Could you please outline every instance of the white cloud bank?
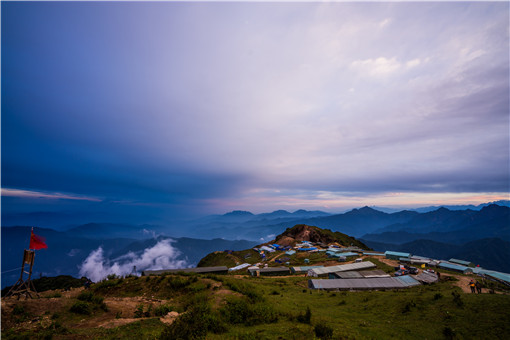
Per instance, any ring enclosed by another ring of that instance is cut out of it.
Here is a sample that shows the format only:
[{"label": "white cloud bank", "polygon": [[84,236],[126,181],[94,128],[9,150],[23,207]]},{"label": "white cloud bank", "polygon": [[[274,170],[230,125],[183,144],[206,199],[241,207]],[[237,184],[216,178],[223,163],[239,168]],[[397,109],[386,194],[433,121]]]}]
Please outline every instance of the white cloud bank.
[{"label": "white cloud bank", "polygon": [[150,248],[145,249],[141,255],[130,252],[116,259],[111,261],[104,256],[104,252],[102,247],[92,251],[82,264],[79,272],[81,276],[85,276],[96,282],[101,280],[111,274],[121,275],[125,275],[129,274],[133,271],[133,267],[136,266],[137,271],[148,270],[155,270],[177,268],[185,268],[189,264],[184,260],[177,260],[177,258],[182,253],[171,245],[172,239],[168,239],[157,242],[157,244]]}]

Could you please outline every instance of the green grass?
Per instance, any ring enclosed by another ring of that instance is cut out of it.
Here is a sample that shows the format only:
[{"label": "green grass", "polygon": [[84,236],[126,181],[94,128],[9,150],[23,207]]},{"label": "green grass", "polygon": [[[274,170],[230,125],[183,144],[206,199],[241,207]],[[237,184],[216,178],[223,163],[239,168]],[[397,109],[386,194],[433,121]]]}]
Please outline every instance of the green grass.
[{"label": "green grass", "polygon": [[[32,330],[2,329],[2,336],[10,340],[18,337],[37,338],[42,334],[62,339],[84,338],[105,339],[133,338],[146,339],[188,337],[193,336],[210,339],[294,339],[326,337],[332,329],[334,339],[441,339],[454,336],[459,339],[488,338],[510,338],[510,295],[496,294],[465,294],[450,281],[396,291],[336,292],[315,291],[307,289],[307,278],[301,276],[289,277],[235,277],[231,275],[194,275],[172,275],[135,278],[126,278],[121,282],[111,286],[93,285],[91,289],[75,298],[51,320],[55,326]],[[161,312],[154,307],[150,312],[147,305],[143,306],[143,317],[151,317],[175,310],[182,313],[173,329],[164,325],[155,317],[112,329],[73,327],[84,319],[89,320],[104,315],[101,310],[91,310],[91,315],[71,313],[68,309],[75,303],[100,304],[104,296],[134,296],[133,294],[169,299],[169,304],[161,307]],[[20,304],[12,314],[13,319],[26,314],[27,310]],[[231,291],[226,295],[218,295],[219,285],[223,291]]]}]

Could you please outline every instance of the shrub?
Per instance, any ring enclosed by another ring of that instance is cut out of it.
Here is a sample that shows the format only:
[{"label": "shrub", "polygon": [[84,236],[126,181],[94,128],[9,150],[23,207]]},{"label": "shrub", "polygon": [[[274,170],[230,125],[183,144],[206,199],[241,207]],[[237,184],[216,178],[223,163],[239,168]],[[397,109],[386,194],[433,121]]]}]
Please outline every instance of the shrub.
[{"label": "shrub", "polygon": [[207,303],[201,303],[196,305],[195,305],[188,311],[180,315],[175,321],[162,332],[160,339],[204,339],[209,331],[213,332],[217,334],[224,333],[227,329],[226,327],[212,310]]},{"label": "shrub", "polygon": [[78,314],[86,315],[90,315],[91,313],[90,305],[87,303],[82,301],[78,301],[72,305],[70,309],[71,312]]},{"label": "shrub", "polygon": [[436,293],[434,296],[434,300],[438,300],[442,298],[444,296],[440,293]]},{"label": "shrub", "polygon": [[78,300],[82,301],[86,301],[91,302],[93,297],[94,296],[92,292],[88,291],[82,291],[77,297]]},{"label": "shrub", "polygon": [[226,321],[232,324],[242,324],[249,326],[268,323],[278,322],[278,313],[275,312],[271,306],[260,303],[255,303],[255,304],[244,298],[229,298],[226,304],[220,311]]},{"label": "shrub", "polygon": [[158,306],[154,309],[154,315],[157,316],[164,316],[166,315],[173,310],[172,306],[171,306],[167,304],[163,304]]},{"label": "shrub", "polygon": [[139,304],[139,306],[138,304],[134,313],[134,317],[136,318],[140,318],[143,317],[144,314],[143,309],[144,311],[144,306],[143,304]]},{"label": "shrub", "polygon": [[307,306],[305,313],[303,314],[298,315],[297,320],[297,321],[301,323],[310,324],[311,322],[311,311],[309,307]]},{"label": "shrub", "polygon": [[460,294],[454,291],[452,293],[453,298],[453,302],[459,307],[462,308],[464,305],[464,303],[461,298]]},{"label": "shrub", "polygon": [[333,329],[322,322],[315,325],[314,330],[316,336],[321,339],[331,339],[333,335]]}]

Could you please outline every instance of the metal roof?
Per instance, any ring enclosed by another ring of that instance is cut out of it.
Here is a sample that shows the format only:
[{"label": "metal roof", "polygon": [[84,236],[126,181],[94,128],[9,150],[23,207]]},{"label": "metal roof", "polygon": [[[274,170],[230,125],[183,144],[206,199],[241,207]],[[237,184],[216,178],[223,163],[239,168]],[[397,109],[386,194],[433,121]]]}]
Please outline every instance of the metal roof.
[{"label": "metal roof", "polygon": [[442,268],[447,269],[464,272],[469,271],[473,271],[473,269],[468,267],[456,264],[446,262],[442,262],[438,264],[438,267]]},{"label": "metal roof", "polygon": [[353,252],[343,252],[341,253],[337,252],[332,256],[336,257],[340,257],[342,256],[344,257],[353,256],[357,256],[360,254]]},{"label": "metal roof", "polygon": [[306,272],[311,269],[316,268],[320,268],[325,266],[321,265],[318,265],[320,266],[302,266],[290,267],[291,271],[295,273]]},{"label": "metal roof", "polygon": [[295,254],[297,252],[294,250],[290,250],[285,253],[285,254],[290,256]]},{"label": "metal roof", "polygon": [[386,255],[384,253],[368,252],[363,252],[363,255],[378,256],[382,256]]},{"label": "metal roof", "polygon": [[391,277],[391,276],[382,270],[371,270],[369,271],[360,271],[359,273],[364,277],[368,278],[383,277]]},{"label": "metal roof", "polygon": [[409,253],[397,252],[391,251],[387,251],[383,254],[386,256],[388,255],[392,256],[405,257],[403,258],[409,257],[412,255]]},{"label": "metal roof", "polygon": [[317,276],[326,275],[330,273],[337,272],[357,270],[372,268],[376,267],[376,265],[369,261],[363,261],[365,262],[354,263],[342,265],[331,266],[319,268],[315,268],[308,271],[308,275],[316,277]]},{"label": "metal roof", "polygon": [[251,271],[260,271],[261,273],[278,272],[289,272],[289,268],[287,267],[267,267],[263,268],[249,269]]},{"label": "metal roof", "polygon": [[462,265],[466,266],[470,267],[468,266],[472,265],[472,263],[468,261],[461,260],[452,258],[447,262],[451,262],[453,263]]},{"label": "metal roof", "polygon": [[389,277],[387,278],[377,278],[331,279],[327,280],[315,279],[309,280],[309,288],[315,289],[336,290],[363,290],[386,289],[400,289],[410,287],[394,277]]},{"label": "metal roof", "polygon": [[421,283],[412,277],[408,275],[403,275],[405,276],[400,276],[395,278],[397,279],[403,283],[404,285],[409,287],[414,286],[420,285]]},{"label": "metal roof", "polygon": [[244,264],[239,265],[235,267],[230,268],[227,270],[231,271],[234,271],[246,268],[251,266],[252,265],[248,263],[244,263]]},{"label": "metal roof", "polygon": [[228,267],[224,266],[219,266],[215,267],[205,267],[187,268],[177,269],[155,270],[149,270],[143,271],[143,275],[152,275],[150,274],[158,275],[166,273],[177,273],[182,272],[189,273],[187,272],[202,273],[223,272],[224,272],[228,271]]},{"label": "metal roof", "polygon": [[363,277],[359,272],[355,271],[351,271],[347,272],[336,272],[331,274],[337,277],[337,278],[344,279],[348,279],[363,278]]},{"label": "metal roof", "polygon": [[437,274],[424,271],[419,274],[415,276],[415,279],[421,282],[426,283],[433,283],[438,281],[438,277]]}]

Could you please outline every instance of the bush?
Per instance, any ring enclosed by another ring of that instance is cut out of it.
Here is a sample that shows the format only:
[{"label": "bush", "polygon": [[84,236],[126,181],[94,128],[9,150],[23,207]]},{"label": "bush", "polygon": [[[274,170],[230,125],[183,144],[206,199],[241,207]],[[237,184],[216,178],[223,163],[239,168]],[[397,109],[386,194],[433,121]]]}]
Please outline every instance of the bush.
[{"label": "bush", "polygon": [[333,329],[325,324],[323,323],[319,323],[314,327],[314,331],[316,336],[321,339],[331,339],[333,335]]},{"label": "bush", "polygon": [[452,292],[453,300],[453,301],[458,307],[463,308],[464,304],[464,303],[461,298],[460,294],[454,291]]},{"label": "bush", "polygon": [[164,316],[168,314],[169,312],[173,311],[173,307],[167,304],[163,304],[158,306],[154,309],[154,315],[157,316]]},{"label": "bush", "polygon": [[160,339],[204,339],[209,331],[219,334],[224,333],[227,329],[225,325],[217,316],[206,303],[202,303],[195,305],[188,311],[182,314],[169,326],[162,332]]},{"label": "bush", "polygon": [[88,291],[82,291],[77,297],[78,300],[82,301],[86,301],[91,302],[93,297],[94,296],[92,292]]},{"label": "bush", "polygon": [[76,303],[71,306],[70,311],[77,314],[88,315],[92,314],[91,313],[91,309],[89,304],[85,302],[81,301],[77,301]]},{"label": "bush", "polygon": [[143,317],[144,313],[144,306],[143,304],[138,304],[134,313],[134,318],[139,318]]},{"label": "bush", "polygon": [[438,300],[442,298],[444,296],[440,293],[436,293],[434,296],[434,300]]},{"label": "bush", "polygon": [[246,299],[242,298],[230,298],[224,307],[219,310],[226,321],[232,324],[243,324],[247,326],[251,326],[260,324],[278,322],[278,313],[275,312],[271,306],[260,303],[253,303]]},{"label": "bush", "polygon": [[298,315],[297,320],[298,322],[306,324],[310,324],[311,322],[311,311],[309,307],[307,307],[305,313],[303,314]]}]

